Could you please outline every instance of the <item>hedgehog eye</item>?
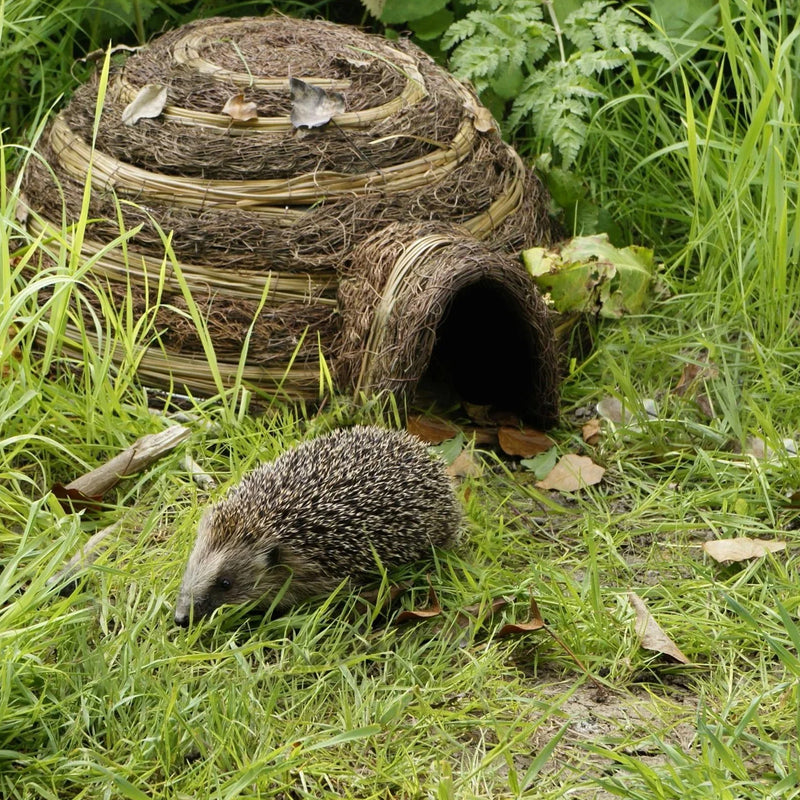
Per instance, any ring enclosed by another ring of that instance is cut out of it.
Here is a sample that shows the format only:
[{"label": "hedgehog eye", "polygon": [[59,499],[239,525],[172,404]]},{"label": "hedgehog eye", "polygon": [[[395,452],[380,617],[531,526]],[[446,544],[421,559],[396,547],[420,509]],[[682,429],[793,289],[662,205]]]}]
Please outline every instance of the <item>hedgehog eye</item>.
[{"label": "hedgehog eye", "polygon": [[221,577],[217,579],[216,584],[219,589],[226,591],[231,588],[232,584],[231,580],[225,577]]}]

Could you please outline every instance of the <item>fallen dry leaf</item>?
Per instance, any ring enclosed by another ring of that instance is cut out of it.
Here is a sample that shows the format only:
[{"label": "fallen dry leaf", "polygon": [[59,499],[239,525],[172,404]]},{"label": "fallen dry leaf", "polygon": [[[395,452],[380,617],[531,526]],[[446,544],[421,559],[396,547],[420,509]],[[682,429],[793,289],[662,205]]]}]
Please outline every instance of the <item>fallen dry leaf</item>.
[{"label": "fallen dry leaf", "polygon": [[[374,589],[362,589],[356,597],[356,600],[365,602],[373,605],[377,603],[381,595],[381,588]],[[387,597],[388,605],[392,605],[396,599],[406,592],[411,587],[406,583],[394,584],[389,586]]]},{"label": "fallen dry leaf", "polygon": [[749,436],[746,442],[745,453],[753,456],[758,459],[765,459],[767,456],[767,446],[766,441],[760,437]]},{"label": "fallen dry leaf", "polygon": [[480,404],[476,404],[464,402],[462,406],[469,419],[478,425],[485,426],[496,424],[491,418],[490,413],[492,409],[492,405]]},{"label": "fallen dry leaf", "polygon": [[529,458],[548,450],[555,445],[552,439],[540,431],[530,428],[499,427],[498,432],[498,441],[501,448],[506,455]]},{"label": "fallen dry leaf", "polygon": [[705,552],[718,562],[735,561],[737,562],[762,557],[771,552],[778,552],[786,549],[787,543],[783,541],[770,541],[759,539],[751,539],[747,537],[738,537],[734,538],[709,541],[703,543],[703,548]]},{"label": "fallen dry leaf", "polygon": [[582,438],[587,444],[594,445],[599,441],[601,432],[601,421],[597,418],[593,418],[582,426]]},{"label": "fallen dry leaf", "polygon": [[396,622],[397,624],[409,621],[418,621],[428,619],[437,616],[441,613],[441,608],[435,591],[429,579],[428,580],[429,585],[428,600],[428,607],[425,609],[418,609],[404,610],[397,615]]},{"label": "fallen dry leaf", "polygon": [[689,397],[694,396],[695,403],[705,417],[712,419],[716,416],[711,399],[705,391],[701,388],[705,381],[718,377],[719,371],[715,364],[709,360],[708,354],[705,350],[696,362],[685,364],[678,383],[672,390],[672,394],[682,397]]},{"label": "fallen dry leaf", "polygon": [[18,196],[17,203],[14,209],[14,214],[15,220],[23,226],[26,226],[30,215],[30,207],[26,195],[21,191]]},{"label": "fallen dry leaf", "polygon": [[604,468],[594,463],[589,457],[572,454],[568,454],[561,457],[549,474],[542,480],[534,484],[539,488],[549,490],[572,492],[600,482],[605,472]]},{"label": "fallen dry leaf", "polygon": [[751,436],[747,438],[745,449],[745,453],[759,459],[764,459],[772,462],[780,460],[781,457],[796,457],[798,453],[797,443],[793,439],[785,438],[781,442],[784,452],[777,451],[768,445],[764,439],[760,437]]},{"label": "fallen dry leaf", "polygon": [[[619,425],[629,426],[636,430],[638,421],[637,416],[631,409],[627,407],[618,399],[614,397],[605,397],[598,402],[596,408],[598,413],[602,418]],[[645,414],[645,419],[649,420],[658,418],[658,413],[656,405],[653,399],[648,398],[641,401],[641,407]]]},{"label": "fallen dry leaf", "polygon": [[473,124],[476,131],[483,133],[499,130],[499,125],[488,108],[481,106],[477,108],[474,114]]},{"label": "fallen dry leaf", "polygon": [[332,117],[343,112],[346,106],[344,95],[338,92],[328,91],[295,78],[290,78],[289,83],[292,103],[291,122],[294,128],[305,127],[311,128],[323,126],[328,123]]},{"label": "fallen dry leaf", "polygon": [[512,623],[504,625],[498,632],[496,636],[501,637],[522,633],[527,633],[542,629],[546,629],[546,625],[542,617],[535,598],[531,594],[530,601],[530,618],[528,622],[522,623]]},{"label": "fallen dry leaf", "polygon": [[636,624],[635,630],[642,647],[651,651],[664,654],[683,664],[688,664],[689,660],[666,634],[651,615],[642,599],[631,591],[628,595],[629,602],[635,612]]},{"label": "fallen dry leaf", "polygon": [[458,427],[448,422],[430,417],[418,415],[407,418],[406,428],[408,432],[416,436],[426,443],[435,445],[452,438],[459,433]]},{"label": "fallen dry leaf", "polygon": [[698,408],[707,419],[714,419],[716,416],[712,401],[706,392],[698,392],[695,398],[695,402]]},{"label": "fallen dry leaf", "polygon": [[482,466],[475,458],[473,453],[464,449],[446,469],[447,473],[452,477],[460,478],[469,477],[479,477],[482,472]]},{"label": "fallen dry leaf", "polygon": [[718,369],[714,363],[709,360],[708,354],[706,351],[695,363],[686,363],[683,369],[678,383],[671,393],[681,396],[685,395],[692,385],[699,381],[717,378],[719,374]]},{"label": "fallen dry leaf", "polygon": [[146,84],[139,91],[134,99],[124,109],[121,116],[121,121],[127,125],[133,125],[141,119],[158,117],[162,112],[166,104],[167,98],[167,87],[156,84]]},{"label": "fallen dry leaf", "polygon": [[241,92],[230,97],[226,102],[221,112],[228,115],[234,120],[243,122],[252,120],[258,118],[257,106],[255,102],[249,101],[245,101],[244,94]]}]

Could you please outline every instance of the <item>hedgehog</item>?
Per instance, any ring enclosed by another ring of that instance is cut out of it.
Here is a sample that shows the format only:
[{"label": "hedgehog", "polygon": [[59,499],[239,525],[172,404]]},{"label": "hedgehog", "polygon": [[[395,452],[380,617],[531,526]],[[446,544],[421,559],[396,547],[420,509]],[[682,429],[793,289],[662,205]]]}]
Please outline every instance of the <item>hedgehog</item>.
[{"label": "hedgehog", "polygon": [[255,608],[283,613],[306,599],[332,592],[346,577],[353,586],[367,584],[379,574],[379,565],[389,568],[431,557],[434,547],[446,547],[454,542],[462,523],[462,510],[442,461],[431,455],[424,444],[412,434],[359,425],[305,442],[250,472],[220,501],[204,512],[182,580],[174,613],[175,622],[182,626],[209,614],[221,605],[253,603]]}]

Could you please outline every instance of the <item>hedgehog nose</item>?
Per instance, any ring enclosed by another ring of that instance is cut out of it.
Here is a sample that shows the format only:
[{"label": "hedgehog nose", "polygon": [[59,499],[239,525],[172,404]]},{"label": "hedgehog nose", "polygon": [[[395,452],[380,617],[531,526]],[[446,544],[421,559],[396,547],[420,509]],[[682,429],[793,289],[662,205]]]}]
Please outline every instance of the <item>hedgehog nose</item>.
[{"label": "hedgehog nose", "polygon": [[174,616],[174,620],[177,625],[181,627],[189,627],[189,615],[181,612],[176,612]]}]

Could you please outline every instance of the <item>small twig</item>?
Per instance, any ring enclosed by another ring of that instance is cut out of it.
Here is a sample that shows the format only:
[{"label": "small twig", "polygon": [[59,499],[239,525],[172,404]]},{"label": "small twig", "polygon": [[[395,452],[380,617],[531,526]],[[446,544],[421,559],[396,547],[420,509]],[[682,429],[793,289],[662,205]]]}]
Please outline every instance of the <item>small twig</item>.
[{"label": "small twig", "polygon": [[46,580],[46,585],[50,587],[62,584],[59,590],[60,594],[69,594],[74,590],[77,577],[84,569],[92,564],[106,548],[100,546],[103,541],[120,527],[122,521],[118,521],[113,524],[95,533],[79,551],[56,573]]},{"label": "small twig", "polygon": [[202,489],[209,491],[217,487],[217,483],[211,475],[204,471],[202,467],[187,453],[182,459],[181,464],[186,471],[190,474],[194,482]]}]

